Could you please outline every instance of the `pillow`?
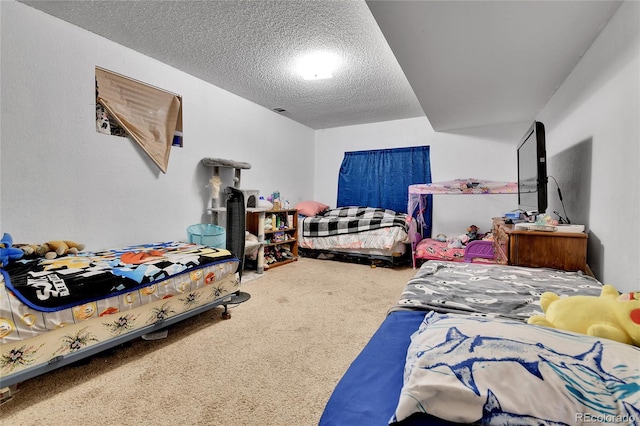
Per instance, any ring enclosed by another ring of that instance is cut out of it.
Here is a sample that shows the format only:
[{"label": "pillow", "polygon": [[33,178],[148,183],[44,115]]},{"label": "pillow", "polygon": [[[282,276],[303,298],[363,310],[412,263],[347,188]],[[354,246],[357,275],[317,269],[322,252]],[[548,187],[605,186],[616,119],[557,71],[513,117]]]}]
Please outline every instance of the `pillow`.
[{"label": "pillow", "polygon": [[299,214],[306,216],[314,216],[319,214],[329,209],[328,205],[319,202],[313,201],[303,201],[296,204],[295,209],[297,209]]},{"label": "pillow", "polygon": [[396,411],[390,422],[400,421],[415,413],[426,413],[454,422],[495,425],[514,424],[522,425],[599,423],[616,424],[628,424],[640,421],[640,348],[609,340],[531,325],[515,321],[430,312],[412,338],[407,354],[403,386]]}]

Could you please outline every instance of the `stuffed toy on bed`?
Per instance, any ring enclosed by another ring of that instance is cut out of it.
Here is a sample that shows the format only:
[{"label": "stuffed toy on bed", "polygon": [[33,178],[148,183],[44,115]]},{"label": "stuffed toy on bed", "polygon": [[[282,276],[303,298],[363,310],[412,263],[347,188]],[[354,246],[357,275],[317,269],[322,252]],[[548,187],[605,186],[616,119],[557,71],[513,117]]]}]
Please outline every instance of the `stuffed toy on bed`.
[{"label": "stuffed toy on bed", "polygon": [[74,255],[81,251],[85,248],[85,245],[83,244],[68,240],[53,240],[42,244],[38,252],[39,255],[44,257],[47,259],[53,259],[59,256],[70,255]]},{"label": "stuffed toy on bed", "polygon": [[14,244],[13,247],[22,251],[25,259],[41,258],[42,257],[49,260],[65,255],[74,255],[81,251],[85,248],[85,245],[77,242],[66,240],[53,240],[40,245],[34,244]]},{"label": "stuffed toy on bed", "polygon": [[11,261],[19,259],[23,256],[22,250],[12,247],[13,241],[11,235],[7,233],[4,233],[2,238],[0,241],[0,267],[5,266]]},{"label": "stuffed toy on bed", "polygon": [[620,294],[612,285],[603,285],[600,296],[573,296],[562,298],[553,292],[546,292],[541,295],[540,304],[546,316],[536,315],[528,319],[529,324],[540,325],[612,340],[640,347],[640,291]]}]

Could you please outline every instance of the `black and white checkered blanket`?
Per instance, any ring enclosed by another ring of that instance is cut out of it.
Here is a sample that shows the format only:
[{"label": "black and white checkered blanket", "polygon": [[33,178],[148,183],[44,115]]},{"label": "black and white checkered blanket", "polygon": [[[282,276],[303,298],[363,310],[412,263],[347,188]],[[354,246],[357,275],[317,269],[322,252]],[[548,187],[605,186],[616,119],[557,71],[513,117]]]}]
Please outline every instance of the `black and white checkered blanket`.
[{"label": "black and white checkered blanket", "polygon": [[408,232],[407,217],[406,213],[399,213],[391,210],[385,209],[366,207],[344,207],[329,210],[321,215],[304,218],[302,228],[303,236],[308,237],[319,237],[343,234],[354,233],[381,228],[399,226]]}]

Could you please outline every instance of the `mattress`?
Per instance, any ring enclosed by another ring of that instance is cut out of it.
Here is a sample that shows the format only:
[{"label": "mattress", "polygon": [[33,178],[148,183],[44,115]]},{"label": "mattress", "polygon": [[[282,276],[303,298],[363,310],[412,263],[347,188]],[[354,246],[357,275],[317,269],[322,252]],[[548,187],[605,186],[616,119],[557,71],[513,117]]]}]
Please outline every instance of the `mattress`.
[{"label": "mattress", "polygon": [[[338,383],[325,407],[319,423],[320,426],[351,426],[355,425],[382,426],[387,425],[396,408],[403,381],[403,373],[407,351],[412,333],[416,331],[424,318],[425,313],[418,311],[397,311],[387,316],[378,329]],[[436,426],[453,425],[443,420],[432,418],[430,424]],[[402,425],[425,424],[417,422],[413,423],[406,421]],[[415,419],[421,421],[425,419]]]},{"label": "mattress", "polygon": [[426,238],[421,240],[416,245],[414,252],[414,258],[417,259],[436,260],[459,261],[463,261],[464,259],[465,247],[449,247],[449,243],[446,241],[440,241],[436,239]]},{"label": "mattress", "polygon": [[363,253],[373,252],[377,254],[388,254],[396,252],[404,253],[405,249],[404,245],[409,242],[407,233],[402,227],[389,227],[354,233],[334,235],[321,237],[303,237],[301,228],[299,228],[298,241],[299,247],[314,250],[327,250],[360,251]]},{"label": "mattress", "polygon": [[434,311],[442,313],[456,313],[495,318],[500,317],[524,322],[530,316],[543,313],[538,300],[543,292],[550,291],[563,296],[580,295],[600,295],[602,284],[594,278],[586,275],[580,271],[571,272],[545,268],[533,268],[517,266],[490,264],[462,263],[430,260],[423,264],[414,277],[408,281],[398,300],[389,311],[410,310]]},{"label": "mattress", "polygon": [[[543,312],[537,301],[542,291],[552,291],[561,296],[582,294],[598,295],[603,285],[582,273],[498,265],[427,261],[407,284],[402,294],[375,333],[341,378],[326,405],[319,424],[323,426],[374,425],[398,424],[406,426],[468,424],[575,424],[579,417],[612,419],[611,423],[626,424],[640,421],[640,371],[637,364],[640,349],[628,345],[526,324],[527,317]],[[516,413],[530,408],[534,400],[543,413],[536,416]],[[513,382],[524,390],[527,382],[535,391],[513,392]],[[564,416],[564,422],[548,421],[556,413]]]},{"label": "mattress", "polygon": [[495,250],[493,246],[493,242],[489,240],[475,240],[468,242],[464,247],[450,247],[448,242],[429,238],[421,239],[416,245],[413,251],[414,265],[416,260],[438,260],[466,262],[495,263]]},{"label": "mattress", "polygon": [[342,207],[328,210],[316,216],[300,217],[298,231],[298,243],[300,248],[312,250],[327,251],[339,250],[345,252],[358,252],[366,255],[368,251],[377,250],[376,254],[393,255],[395,250],[399,247],[398,243],[409,243],[407,218],[406,214],[384,209],[365,207]]},{"label": "mattress", "polygon": [[6,386],[7,377],[88,349],[137,331],[159,326],[169,320],[223,300],[226,296],[238,291],[239,282],[236,271],[240,262],[229,251],[182,242],[163,242],[94,252],[83,252],[76,256],[67,256],[51,260],[39,259],[14,262],[3,269],[0,281],[0,341],[2,348],[0,363],[0,380]]}]

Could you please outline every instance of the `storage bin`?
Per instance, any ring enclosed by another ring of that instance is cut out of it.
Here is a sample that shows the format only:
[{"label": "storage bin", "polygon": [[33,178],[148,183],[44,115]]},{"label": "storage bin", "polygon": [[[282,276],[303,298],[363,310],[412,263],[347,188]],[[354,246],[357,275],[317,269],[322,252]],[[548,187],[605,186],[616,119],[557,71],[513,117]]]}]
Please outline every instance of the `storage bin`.
[{"label": "storage bin", "polygon": [[191,243],[204,245],[216,248],[226,248],[226,232],[224,228],[220,226],[212,224],[195,224],[187,227],[187,231],[189,242]]}]

